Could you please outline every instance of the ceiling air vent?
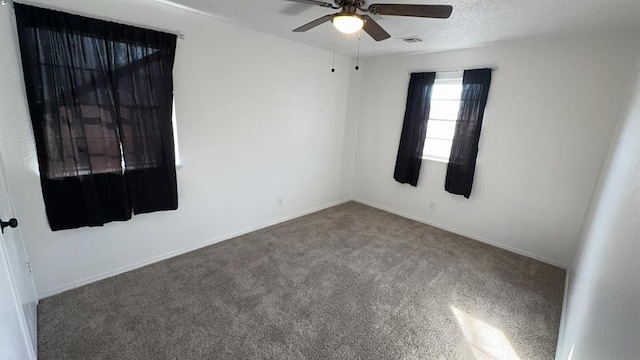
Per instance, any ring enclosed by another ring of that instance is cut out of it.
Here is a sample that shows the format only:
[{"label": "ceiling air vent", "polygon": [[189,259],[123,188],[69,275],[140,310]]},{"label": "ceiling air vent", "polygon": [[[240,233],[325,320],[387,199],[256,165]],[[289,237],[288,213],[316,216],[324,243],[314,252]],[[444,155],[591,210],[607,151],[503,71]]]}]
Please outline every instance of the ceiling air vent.
[{"label": "ceiling air vent", "polygon": [[401,40],[407,43],[414,43],[423,42],[423,39],[417,36],[411,36],[407,37],[399,38]]}]

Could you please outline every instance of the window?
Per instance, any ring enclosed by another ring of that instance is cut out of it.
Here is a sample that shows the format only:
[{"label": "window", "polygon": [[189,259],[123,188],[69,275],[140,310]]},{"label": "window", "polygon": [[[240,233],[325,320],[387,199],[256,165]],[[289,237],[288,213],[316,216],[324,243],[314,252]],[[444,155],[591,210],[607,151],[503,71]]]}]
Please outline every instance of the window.
[{"label": "window", "polygon": [[125,221],[135,214],[177,209],[177,184],[175,170],[175,124],[172,120],[173,69],[176,35],[15,3],[16,18],[27,96],[36,145],[44,200],[49,223],[53,231],[84,226],[99,226],[112,221]]},{"label": "window", "polygon": [[[43,95],[46,106],[44,127],[46,151],[49,156],[46,177],[53,179],[89,174],[120,173],[126,168],[131,170],[155,167],[162,161],[159,157],[162,153],[159,128],[155,123],[158,111],[164,111],[152,94],[153,88],[158,88],[159,77],[153,69],[161,59],[159,49],[153,46],[144,46],[121,41],[104,40],[99,37],[85,34],[73,37],[68,47],[56,42],[40,41],[38,51],[48,54],[39,65],[43,68]],[[53,40],[66,34],[60,30],[39,30],[38,36]],[[119,89],[115,92],[110,86],[114,79],[118,82]],[[53,91],[49,91],[48,83],[59,86]],[[127,94],[117,99],[117,106],[114,100],[115,94]],[[109,55],[113,57],[107,65]]]},{"label": "window", "polygon": [[437,73],[432,92],[430,115],[427,124],[427,129],[422,158],[442,162],[448,162],[455,130],[455,126],[460,106],[460,101],[462,90],[462,79],[463,71],[458,72],[453,72]]},{"label": "window", "polygon": [[491,81],[491,68],[484,68],[445,73],[427,72],[415,72],[410,75],[406,106],[394,172],[394,179],[402,184],[417,186],[421,167],[424,159],[448,163],[445,184],[445,190],[451,193],[462,195],[469,198],[473,181],[481,129]]}]

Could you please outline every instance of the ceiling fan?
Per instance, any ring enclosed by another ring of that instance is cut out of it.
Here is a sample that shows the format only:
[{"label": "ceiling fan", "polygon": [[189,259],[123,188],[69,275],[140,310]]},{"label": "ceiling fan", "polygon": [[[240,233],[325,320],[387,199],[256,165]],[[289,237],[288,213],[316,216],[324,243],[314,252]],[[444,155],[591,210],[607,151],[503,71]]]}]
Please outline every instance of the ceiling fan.
[{"label": "ceiling fan", "polygon": [[373,4],[364,9],[366,0],[334,0],[335,4],[314,0],[286,0],[288,1],[316,5],[323,7],[342,10],[340,12],[324,16],[312,21],[293,30],[293,32],[304,32],[316,27],[326,22],[331,21],[336,29],[346,34],[353,33],[361,29],[371,36],[375,41],[383,41],[391,36],[376,22],[369,15],[362,15],[357,12],[367,13],[375,15],[387,15],[446,19],[452,14],[453,7],[449,5],[425,5],[403,4]]}]

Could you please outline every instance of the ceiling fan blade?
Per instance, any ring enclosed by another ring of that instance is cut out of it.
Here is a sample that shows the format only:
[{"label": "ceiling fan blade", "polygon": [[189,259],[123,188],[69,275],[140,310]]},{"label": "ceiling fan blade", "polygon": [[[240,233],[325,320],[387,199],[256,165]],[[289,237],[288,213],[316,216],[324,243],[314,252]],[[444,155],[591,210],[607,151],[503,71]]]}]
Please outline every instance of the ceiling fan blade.
[{"label": "ceiling fan blade", "polygon": [[284,0],[287,1],[301,3],[312,5],[317,5],[322,7],[337,8],[335,5],[325,2],[313,0]]},{"label": "ceiling fan blade", "polygon": [[307,31],[324,23],[329,21],[333,18],[334,14],[330,14],[332,15],[326,15],[322,17],[312,21],[293,30],[293,32],[303,32]]},{"label": "ceiling fan blade", "polygon": [[360,15],[365,21],[363,26],[363,30],[372,37],[375,41],[381,41],[389,38],[390,36],[381,26],[370,17],[365,15]]},{"label": "ceiling fan blade", "polygon": [[449,5],[423,5],[401,4],[373,4],[366,10],[372,14],[383,15],[406,16],[416,17],[437,18],[447,18],[452,14],[453,7]]}]

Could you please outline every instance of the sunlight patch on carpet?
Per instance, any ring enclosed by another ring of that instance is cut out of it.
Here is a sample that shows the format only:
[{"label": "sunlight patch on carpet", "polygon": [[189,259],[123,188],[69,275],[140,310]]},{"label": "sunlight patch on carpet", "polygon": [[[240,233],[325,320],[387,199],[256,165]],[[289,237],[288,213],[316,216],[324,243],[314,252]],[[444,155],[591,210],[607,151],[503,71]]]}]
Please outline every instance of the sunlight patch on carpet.
[{"label": "sunlight patch on carpet", "polygon": [[520,358],[511,344],[505,335],[503,331],[453,306],[450,306],[464,335],[473,352],[476,360],[520,360]]}]

